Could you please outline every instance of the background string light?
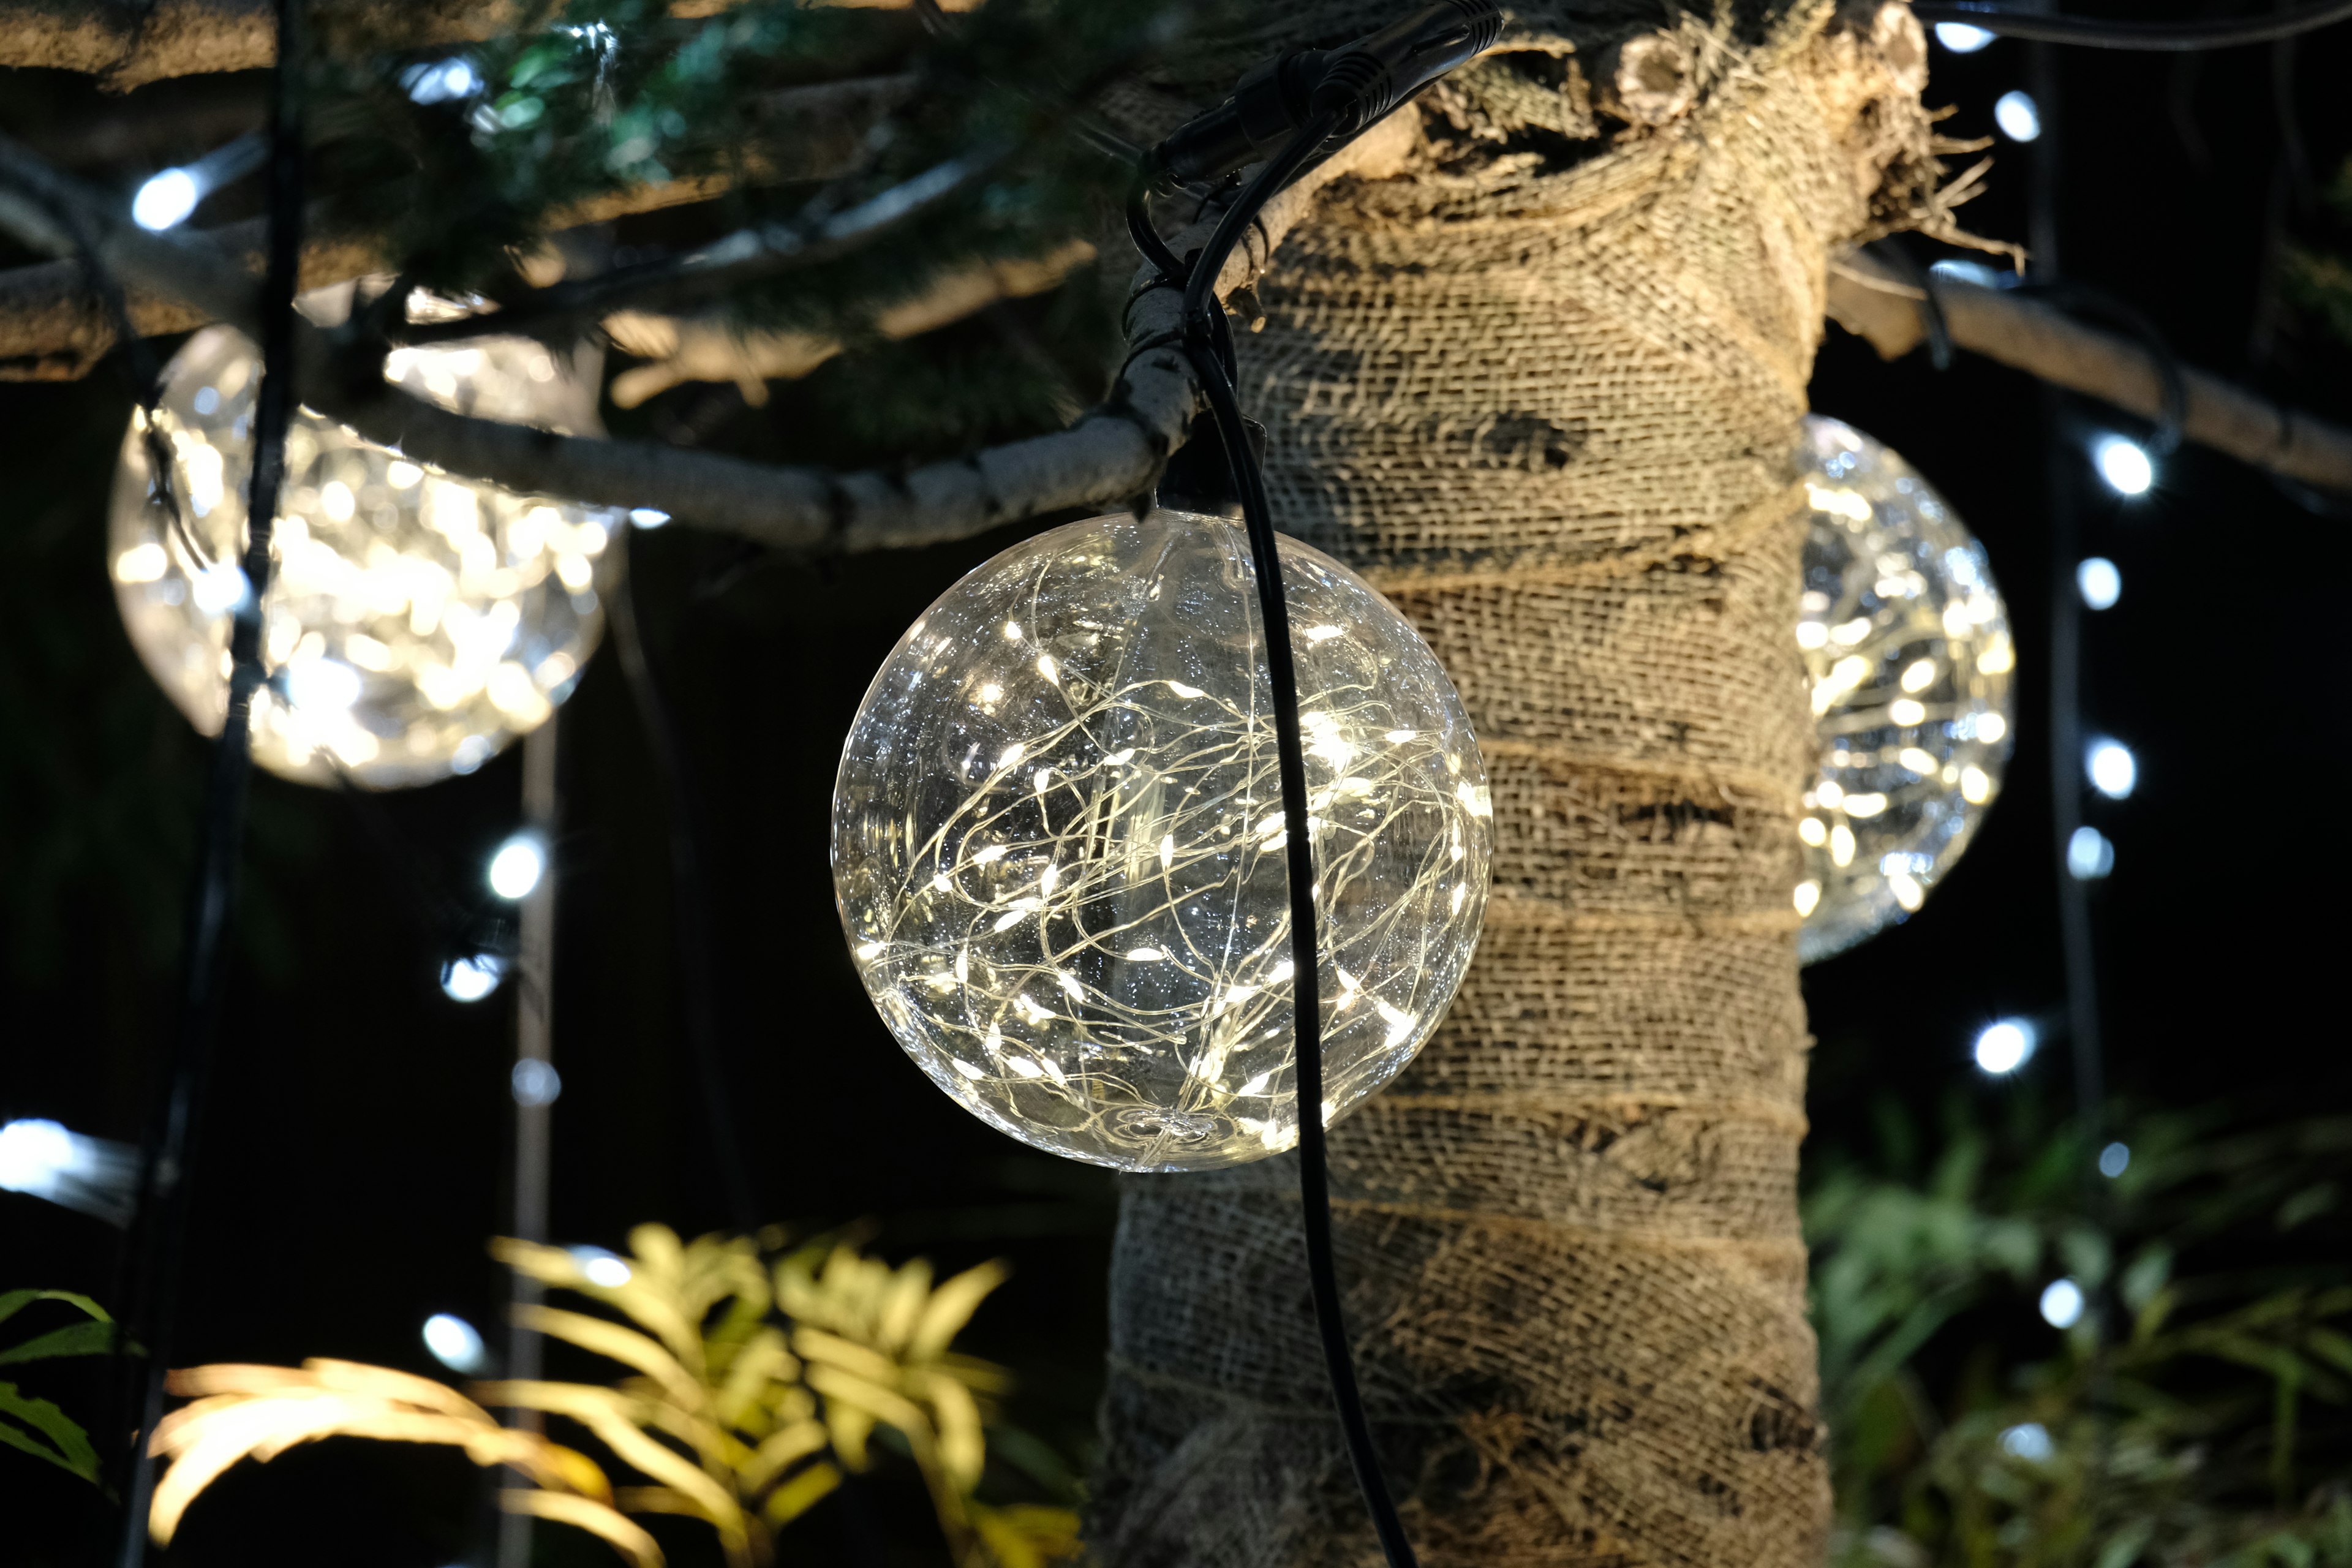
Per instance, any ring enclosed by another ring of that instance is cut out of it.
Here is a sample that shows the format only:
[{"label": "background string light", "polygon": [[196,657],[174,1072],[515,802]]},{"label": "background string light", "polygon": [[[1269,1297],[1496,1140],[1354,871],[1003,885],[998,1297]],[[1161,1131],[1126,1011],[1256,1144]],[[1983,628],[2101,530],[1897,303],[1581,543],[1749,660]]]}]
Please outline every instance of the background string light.
[{"label": "background string light", "polygon": [[[620,557],[610,546],[626,514],[524,495],[425,468],[304,409],[288,434],[286,479],[274,546],[277,565],[262,611],[268,684],[254,700],[253,756],[271,771],[304,783],[397,787],[471,771],[545,718],[570,692],[602,632],[602,598]],[[199,331],[171,362],[152,421],[173,458],[169,489],[156,485],[143,411],[126,437],[111,510],[110,557],[125,627],[151,672],[200,731],[217,732],[226,700],[231,614],[251,591],[236,560],[244,544],[249,420],[259,378],[254,347],[232,329]],[[457,411],[559,430],[594,429],[594,376],[579,377],[538,342],[492,337],[453,347],[401,348],[388,356],[386,376]],[[330,318],[348,309],[348,288],[305,302]],[[449,314],[447,308],[421,301],[412,315]]]}]

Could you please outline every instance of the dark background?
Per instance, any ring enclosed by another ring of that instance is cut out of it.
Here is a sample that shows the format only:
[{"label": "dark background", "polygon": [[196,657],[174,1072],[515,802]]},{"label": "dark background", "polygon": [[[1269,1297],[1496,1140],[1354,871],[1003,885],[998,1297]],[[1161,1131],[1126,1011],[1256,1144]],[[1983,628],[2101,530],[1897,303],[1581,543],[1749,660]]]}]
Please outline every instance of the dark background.
[{"label": "dark background", "polygon": [[[805,566],[762,560],[677,525],[630,542],[645,632],[702,803],[723,1073],[761,1215],[804,1231],[870,1216],[886,1254],[1016,1265],[967,1343],[1019,1369],[1018,1417],[1075,1457],[1089,1440],[1113,1194],[1107,1173],[1024,1152],[940,1096],[893,1045],[856,984],[832,908],[825,821],[840,735],[887,648],[934,595],[1013,535],[906,555]],[[257,778],[235,978],[198,1163],[180,1362],[346,1357],[432,1372],[417,1328],[435,1310],[492,1325],[504,1283],[482,1248],[505,1213],[512,987],[470,1007],[440,994],[442,942],[406,889],[413,868],[475,904],[486,854],[518,822],[518,754],[462,779],[380,801],[389,838],[336,796]],[[2126,1103],[2188,1107],[2226,1098],[2305,1111],[2342,1105],[2340,781],[2347,777],[2344,519],[2304,510],[2254,471],[2189,448],[2133,504],[2087,485],[2084,545],[2122,565],[2121,605],[2086,618],[2085,728],[2126,739],[2142,763],[2138,793],[2089,812],[2118,847],[2116,874],[2094,889],[2111,1082]],[[102,1137],[138,1138],[172,1022],[177,942],[205,750],[141,670],[120,629],[103,563],[104,507],[129,396],[105,370],[77,384],[0,386],[7,501],[0,535],[0,1118],[41,1114]],[[2044,400],[2026,378],[1969,357],[1938,374],[1920,353],[1892,365],[1832,327],[1814,382],[1816,406],[1887,440],[1936,482],[1988,546],[2017,628],[2019,739],[2006,790],[1964,863],[1910,922],[1806,974],[1815,1031],[1814,1147],[1860,1147],[1889,1096],[1928,1114],[1950,1095],[2066,1097],[2065,1041],[2055,1037],[2013,1081],[1985,1083],[1968,1063],[1976,1029],[2005,1013],[2057,1019],[2060,1005],[2042,659],[2053,570],[2046,543]],[[2274,305],[2279,239],[2335,232],[2309,195],[2352,148],[2351,37],[2310,40],[2283,77],[2263,47],[2171,60],[2075,50],[2062,61],[2064,270],[2145,309],[2188,362],[2263,384],[2309,409],[2352,416],[2346,358]],[[627,689],[608,653],[563,710],[553,1233],[615,1247],[646,1218],[693,1234],[730,1223],[681,1026],[665,797]],[[248,1564],[315,1560],[428,1568],[460,1555],[477,1521],[446,1458],[334,1444],[232,1475],[190,1520],[173,1561]],[[0,1194],[0,1283],[113,1291],[116,1234],[77,1214]],[[836,450],[834,405],[855,388],[836,366],[754,416],[718,391],[687,393],[684,417],[795,456]],[[0,1454],[0,1493],[31,1562],[76,1561],[101,1514],[78,1485]],[[2026,80],[2023,46],[2003,41],[1973,57],[1936,50],[1930,100],[1957,103],[1950,133],[1989,133],[1994,96]],[[2028,156],[2003,142],[1990,195],[1963,213],[1979,233],[2023,239]],[[16,72],[23,104],[79,104],[79,85]],[[92,1389],[56,1372],[31,1382],[72,1407]]]}]

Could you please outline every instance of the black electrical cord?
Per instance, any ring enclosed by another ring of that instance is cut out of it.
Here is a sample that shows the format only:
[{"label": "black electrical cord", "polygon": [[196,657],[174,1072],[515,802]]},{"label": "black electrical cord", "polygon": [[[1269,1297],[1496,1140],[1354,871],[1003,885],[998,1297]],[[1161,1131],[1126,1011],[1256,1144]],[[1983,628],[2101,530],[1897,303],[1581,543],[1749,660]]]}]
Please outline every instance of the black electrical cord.
[{"label": "black electrical cord", "polygon": [[2190,52],[2278,41],[2352,19],[2352,0],[2325,0],[2263,16],[2218,20],[2161,21],[2109,20],[2036,13],[1976,0],[1919,0],[1911,10],[1924,24],[1962,24],[2005,37],[2042,42],[2116,49],[2163,52]]},{"label": "black electrical cord", "polygon": [[635,612],[632,560],[608,599],[608,613],[621,665],[667,799],[675,931],[687,1037],[693,1058],[714,1163],[718,1167],[731,1222],[743,1234],[751,1234],[760,1224],[751,1183],[734,1119],[717,1027],[717,969],[701,851],[700,815],[677,725],[656,679]]},{"label": "black electrical cord", "polygon": [[[1321,1005],[1316,889],[1297,675],[1277,543],[1262,474],[1251,450],[1231,371],[1231,339],[1213,293],[1214,279],[1260,211],[1318,151],[1340,117],[1337,110],[1316,114],[1265,164],[1225,214],[1206,246],[1183,271],[1163,279],[1185,286],[1183,348],[1206,394],[1243,507],[1265,637],[1283,809],[1291,935],[1302,1218],[1311,1295],[1334,1400],[1354,1472],[1390,1568],[1415,1568],[1417,1560],[1386,1483],[1361,1398],[1337,1277],[1331,1232],[1321,1049]],[[1151,232],[1152,244],[1139,243],[1166,275],[1171,254]],[[1150,231],[1138,195],[1129,216],[1140,231]]]},{"label": "black electrical cord", "polygon": [[135,1337],[147,1354],[143,1394],[131,1432],[121,1568],[138,1568],[144,1557],[153,1470],[144,1446],[162,1416],[185,1246],[194,1136],[201,1115],[223,1001],[251,764],[249,726],[252,701],[264,682],[261,606],[270,583],[273,521],[278,511],[287,432],[295,404],[293,310],[301,243],[303,166],[296,70],[299,59],[298,0],[278,0],[276,24],[277,62],[271,104],[268,264],[260,297],[262,376],[252,428],[253,456],[243,568],[247,590],[235,612],[230,640],[231,673],[224,726],[214,748],[203,805],[196,874],[190,900],[181,1005],[170,1075],[142,1152],[134,1279]]},{"label": "black electrical cord", "polygon": [[2180,445],[2189,404],[2185,372],[2159,326],[2144,311],[2108,291],[2070,279],[2055,279],[2022,284],[2019,292],[2049,300],[2071,314],[2095,318],[2138,339],[2158,377],[2161,401],[2147,446],[2151,458],[2162,458],[2172,454]]},{"label": "black electrical cord", "polygon": [[1920,314],[1933,368],[1939,372],[1949,370],[1955,354],[1948,321],[1932,274],[1898,239],[1891,238],[1869,246],[1869,251],[1892,266],[1908,284],[1920,292]]}]

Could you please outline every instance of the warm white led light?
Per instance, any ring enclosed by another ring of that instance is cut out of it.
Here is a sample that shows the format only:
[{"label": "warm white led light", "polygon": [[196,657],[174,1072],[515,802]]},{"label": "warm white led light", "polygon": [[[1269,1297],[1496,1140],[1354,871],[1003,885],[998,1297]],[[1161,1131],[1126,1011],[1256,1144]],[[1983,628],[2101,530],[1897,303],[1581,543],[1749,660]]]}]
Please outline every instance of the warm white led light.
[{"label": "warm white led light", "polygon": [[[619,561],[610,544],[626,514],[526,496],[425,468],[305,410],[290,426],[271,582],[261,610],[268,686],[255,697],[253,753],[261,766],[302,782],[397,788],[470,771],[541,721],[572,689],[602,630],[602,594]],[[197,332],[169,364],[152,433],[136,415],[123,448],[112,502],[109,552],[119,605],[132,642],[158,682],[201,731],[217,733],[226,704],[226,655],[234,612],[251,599],[244,571],[252,411],[259,379],[253,346],[227,328]],[[595,383],[528,339],[485,339],[448,347],[398,349],[387,373],[424,396],[466,413],[553,429],[593,432]],[[150,468],[156,443],[170,453],[172,507],[163,505]],[[332,319],[337,300],[306,295],[305,309]],[[427,300],[412,313],[447,312]]]},{"label": "warm white led light", "polygon": [[1819,770],[1797,826],[1804,859],[1799,895],[1801,957],[1809,963],[1843,950],[1916,910],[1966,848],[1978,822],[1997,795],[2011,728],[2006,715],[2015,659],[2004,606],[1982,550],[1926,479],[1881,443],[1834,420],[1810,418],[1801,452],[1811,514],[1795,639],[1810,677],[1820,752]]},{"label": "warm white led light", "polygon": [[[976,570],[924,614],[878,673],[847,739],[835,801],[833,855],[841,914],[867,991],[898,1041],[944,1090],[999,1129],[1050,1151],[1126,1170],[1171,1171],[1234,1164],[1289,1147],[1298,1133],[1285,823],[1254,581],[1243,531],[1220,519],[1161,512],[1098,518],[1040,534]],[[1321,952],[1327,1102],[1340,1115],[1403,1068],[1446,1009],[1473,951],[1487,896],[1491,815],[1481,763],[1460,702],[1427,647],[1387,602],[1339,563],[1287,538],[1281,542],[1300,691]]]}]

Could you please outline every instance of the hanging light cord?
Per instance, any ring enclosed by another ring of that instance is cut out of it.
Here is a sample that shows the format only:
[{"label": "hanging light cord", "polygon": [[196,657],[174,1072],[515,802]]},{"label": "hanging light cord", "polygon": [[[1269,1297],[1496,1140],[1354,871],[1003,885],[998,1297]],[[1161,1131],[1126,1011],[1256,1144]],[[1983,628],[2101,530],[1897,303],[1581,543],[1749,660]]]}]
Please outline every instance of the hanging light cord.
[{"label": "hanging light cord", "polygon": [[[267,269],[261,290],[262,374],[252,433],[254,448],[244,558],[245,595],[235,609],[229,647],[231,672],[224,727],[215,745],[202,809],[196,872],[188,910],[180,1014],[167,1082],[142,1152],[137,1240],[125,1246],[132,1265],[133,1332],[147,1359],[140,1404],[133,1419],[120,1557],[121,1568],[138,1568],[144,1558],[153,1468],[144,1448],[162,1415],[185,1245],[194,1136],[201,1114],[227,974],[229,942],[251,768],[249,725],[252,702],[264,683],[261,608],[271,577],[272,522],[278,511],[287,432],[293,408],[293,304],[300,255],[303,170],[295,64],[299,58],[295,0],[278,0],[277,64],[270,113],[271,165]],[[117,1358],[128,1350],[118,1330]]]},{"label": "hanging light cord", "polygon": [[1291,931],[1302,1217],[1310,1288],[1326,1364],[1351,1464],[1390,1568],[1415,1568],[1417,1560],[1386,1482],[1362,1403],[1337,1279],[1330,1220],[1326,1130],[1320,1110],[1324,1098],[1318,924],[1297,674],[1276,541],[1263,479],[1246,436],[1234,380],[1230,333],[1213,290],[1216,276],[1262,208],[1320,151],[1340,116],[1335,110],[1312,117],[1260,170],[1227,211],[1204,248],[1187,264],[1177,260],[1150,224],[1139,188],[1129,209],[1139,246],[1160,271],[1162,285],[1184,287],[1184,350],[1203,386],[1242,503],[1264,629],[1283,810]]},{"label": "hanging light cord", "polygon": [[1911,8],[1920,21],[1929,24],[1960,24],[2005,37],[2042,42],[2136,51],[2188,52],[2280,41],[2352,18],[2352,0],[2322,0],[2265,16],[2199,21],[2149,21],[2111,20],[2034,13],[1977,0],[1919,0]]}]

